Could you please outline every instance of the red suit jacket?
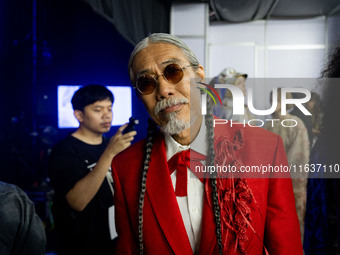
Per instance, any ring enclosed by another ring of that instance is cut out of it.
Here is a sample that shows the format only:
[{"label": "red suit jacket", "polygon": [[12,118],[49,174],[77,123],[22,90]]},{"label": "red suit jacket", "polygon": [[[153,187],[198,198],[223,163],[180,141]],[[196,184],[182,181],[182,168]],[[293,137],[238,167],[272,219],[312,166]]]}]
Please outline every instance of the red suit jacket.
[{"label": "red suit jacket", "polygon": [[[248,238],[247,254],[254,255],[263,254],[265,246],[270,255],[287,254],[297,255],[302,253],[302,247],[298,220],[296,212],[292,186],[290,178],[248,178],[247,181],[258,206],[251,211],[251,224],[253,229],[248,228],[246,234]],[[157,255],[172,254],[184,255],[193,254],[176,199],[167,164],[163,134],[158,133],[152,151],[147,180],[147,186],[144,204],[143,222],[144,244],[144,253]],[[138,254],[138,200],[140,192],[145,141],[141,140],[115,157],[112,164],[114,183],[115,220],[118,236],[116,250],[117,254]],[[245,166],[264,164],[277,165],[287,165],[287,160],[281,138],[274,134],[261,128],[247,127],[236,125],[232,127],[225,125],[215,125],[215,137],[224,136],[232,142],[236,133],[242,130],[244,145],[237,153]],[[205,194],[203,208],[200,249],[198,254],[217,254],[216,227],[212,209]],[[233,244],[227,241],[226,245],[232,246]]]}]

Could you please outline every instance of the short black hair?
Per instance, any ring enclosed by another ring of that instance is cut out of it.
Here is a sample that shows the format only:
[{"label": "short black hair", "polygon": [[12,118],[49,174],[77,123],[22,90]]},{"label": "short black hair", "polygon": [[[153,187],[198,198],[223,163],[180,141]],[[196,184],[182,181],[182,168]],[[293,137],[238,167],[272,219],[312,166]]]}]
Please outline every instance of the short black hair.
[{"label": "short black hair", "polygon": [[105,86],[97,84],[91,84],[84,86],[77,90],[74,94],[71,101],[74,110],[78,110],[83,111],[86,106],[92,104],[97,101],[100,101],[108,99],[113,103],[114,101],[114,97],[111,91],[106,88]]}]

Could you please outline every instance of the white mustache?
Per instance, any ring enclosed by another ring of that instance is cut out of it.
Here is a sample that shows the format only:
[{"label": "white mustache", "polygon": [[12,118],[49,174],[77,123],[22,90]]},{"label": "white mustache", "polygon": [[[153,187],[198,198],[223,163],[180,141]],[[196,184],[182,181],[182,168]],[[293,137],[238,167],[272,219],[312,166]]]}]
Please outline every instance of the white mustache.
[{"label": "white mustache", "polygon": [[161,111],[169,107],[180,104],[188,104],[189,102],[189,100],[185,98],[169,98],[158,102],[156,105],[156,106],[154,111],[156,116],[160,111]]}]

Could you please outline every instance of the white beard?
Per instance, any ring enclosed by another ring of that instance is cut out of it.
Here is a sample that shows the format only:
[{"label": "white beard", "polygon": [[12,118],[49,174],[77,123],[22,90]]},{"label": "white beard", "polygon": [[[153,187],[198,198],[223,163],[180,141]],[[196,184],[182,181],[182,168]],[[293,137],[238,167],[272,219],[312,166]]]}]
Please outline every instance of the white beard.
[{"label": "white beard", "polygon": [[165,125],[160,126],[160,130],[165,134],[173,135],[181,133],[181,132],[190,127],[190,122],[183,120],[177,118],[177,112],[172,112],[168,114],[167,113],[168,121]]},{"label": "white beard", "polygon": [[[178,118],[178,112],[170,112],[165,115],[167,122],[165,125],[160,126],[160,129],[162,133],[172,135],[178,134],[190,127],[193,122],[197,120],[199,113],[195,114],[195,117],[191,116],[191,117],[190,121],[183,120]],[[190,102],[185,98],[168,98],[170,99],[165,99],[157,103],[157,104],[155,108],[155,115],[158,115],[162,110],[166,108],[180,103],[184,104],[188,104]]]}]

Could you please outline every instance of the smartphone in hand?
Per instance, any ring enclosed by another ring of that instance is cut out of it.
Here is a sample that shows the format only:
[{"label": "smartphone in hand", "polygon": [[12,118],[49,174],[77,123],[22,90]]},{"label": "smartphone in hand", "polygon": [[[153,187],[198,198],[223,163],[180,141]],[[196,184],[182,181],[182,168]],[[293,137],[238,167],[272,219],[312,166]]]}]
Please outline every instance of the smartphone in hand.
[{"label": "smartphone in hand", "polygon": [[127,133],[135,130],[135,125],[139,124],[139,120],[134,118],[135,117],[130,117],[129,120],[128,126],[124,129],[122,133],[125,134]]}]

